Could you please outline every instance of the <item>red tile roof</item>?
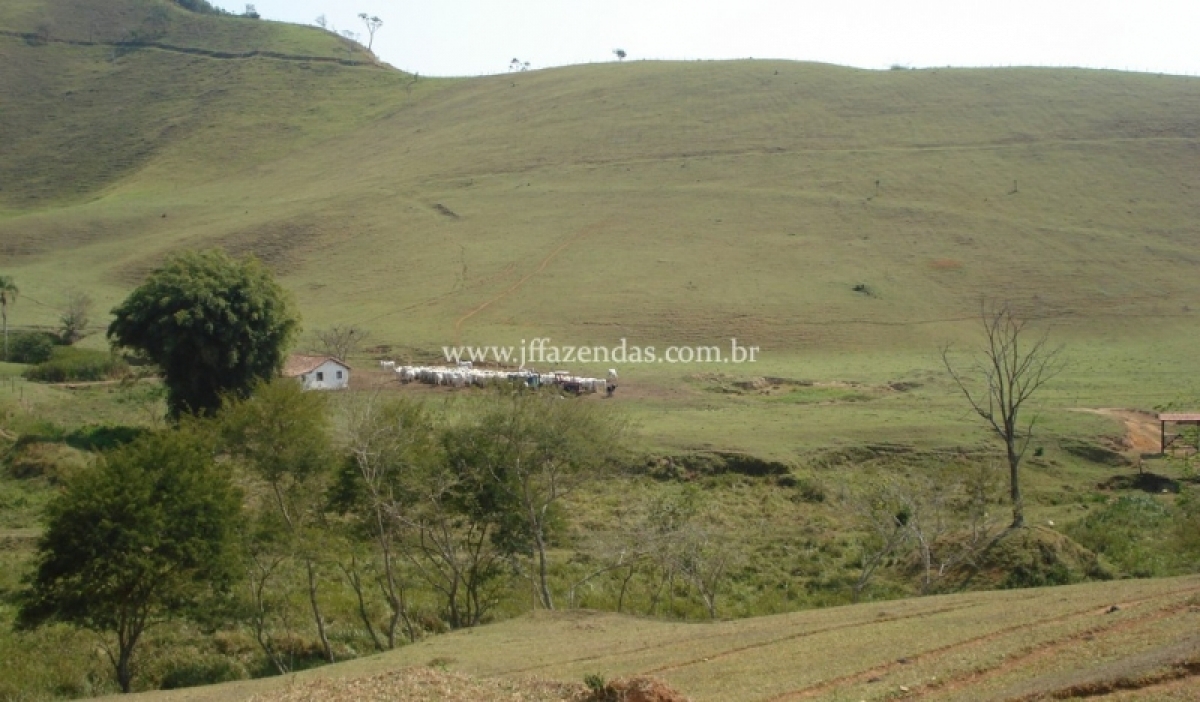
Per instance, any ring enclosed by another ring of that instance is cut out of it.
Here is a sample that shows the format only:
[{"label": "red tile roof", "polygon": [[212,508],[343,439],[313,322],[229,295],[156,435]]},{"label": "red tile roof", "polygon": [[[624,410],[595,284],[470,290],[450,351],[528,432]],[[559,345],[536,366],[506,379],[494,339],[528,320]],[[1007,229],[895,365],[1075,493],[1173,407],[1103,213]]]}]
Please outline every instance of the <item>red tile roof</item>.
[{"label": "red tile roof", "polygon": [[349,366],[335,357],[326,355],[317,356],[303,355],[290,355],[286,361],[282,373],[283,377],[297,377],[313,371],[325,363],[331,361],[349,370]]}]

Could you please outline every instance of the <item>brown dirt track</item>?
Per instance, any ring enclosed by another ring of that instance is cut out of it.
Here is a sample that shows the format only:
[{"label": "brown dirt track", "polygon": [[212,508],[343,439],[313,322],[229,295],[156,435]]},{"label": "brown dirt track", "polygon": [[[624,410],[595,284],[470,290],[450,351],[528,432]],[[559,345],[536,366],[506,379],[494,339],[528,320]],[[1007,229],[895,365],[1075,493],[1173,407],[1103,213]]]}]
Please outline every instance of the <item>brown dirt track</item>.
[{"label": "brown dirt track", "polygon": [[1141,410],[1110,408],[1099,408],[1097,409],[1077,409],[1080,411],[1113,418],[1121,422],[1125,429],[1121,448],[1126,452],[1132,453],[1134,460],[1144,454],[1158,454],[1161,447],[1160,427],[1156,414]]}]

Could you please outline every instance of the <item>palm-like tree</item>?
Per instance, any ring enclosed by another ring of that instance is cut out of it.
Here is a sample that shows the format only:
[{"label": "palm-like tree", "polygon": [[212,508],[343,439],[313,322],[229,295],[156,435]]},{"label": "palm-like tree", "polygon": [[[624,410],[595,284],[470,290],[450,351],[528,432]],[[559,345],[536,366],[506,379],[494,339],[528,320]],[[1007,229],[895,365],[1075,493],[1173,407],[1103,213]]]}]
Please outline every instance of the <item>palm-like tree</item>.
[{"label": "palm-like tree", "polygon": [[0,317],[3,323],[4,349],[4,360],[8,360],[8,339],[7,316],[7,307],[10,302],[14,302],[19,294],[19,290],[12,278],[7,276],[0,276]]}]

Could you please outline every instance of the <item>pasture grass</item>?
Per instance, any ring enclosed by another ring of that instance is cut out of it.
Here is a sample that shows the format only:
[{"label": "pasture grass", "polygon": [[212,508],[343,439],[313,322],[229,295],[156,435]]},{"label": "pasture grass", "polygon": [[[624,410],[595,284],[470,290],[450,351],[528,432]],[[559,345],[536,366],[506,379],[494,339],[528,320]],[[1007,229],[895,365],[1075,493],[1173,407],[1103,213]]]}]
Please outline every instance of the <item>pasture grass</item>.
[{"label": "pasture grass", "polygon": [[[452,342],[511,343],[541,335],[563,343],[713,343],[736,337],[796,372],[809,355],[933,352],[935,341],[969,339],[980,294],[1009,299],[1080,341],[1127,339],[1167,329],[1187,335],[1197,292],[1189,264],[1197,210],[1186,188],[1195,138],[1188,120],[1200,101],[1196,79],[1056,69],[875,72],[787,62],[656,63],[587,66],[465,80],[425,80],[382,69],[261,60],[233,61],[139,51],[111,62],[89,47],[29,46],[15,39],[5,45],[14,129],[24,129],[1,196],[11,214],[1,223],[11,272],[40,300],[52,301],[69,284],[89,289],[105,306],[120,299],[166,252],[185,246],[221,245],[266,259],[297,295],[310,326],[352,322],[372,328],[377,342],[427,355]],[[203,18],[215,26],[284,34],[282,25]],[[30,305],[19,323],[44,323],[54,310]]]}]

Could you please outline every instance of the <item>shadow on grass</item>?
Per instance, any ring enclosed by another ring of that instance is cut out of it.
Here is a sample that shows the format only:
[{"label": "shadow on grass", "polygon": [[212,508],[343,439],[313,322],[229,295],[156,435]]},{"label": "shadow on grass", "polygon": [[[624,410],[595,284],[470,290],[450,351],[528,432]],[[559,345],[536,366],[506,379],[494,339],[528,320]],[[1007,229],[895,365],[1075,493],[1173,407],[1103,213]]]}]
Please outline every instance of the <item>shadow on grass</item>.
[{"label": "shadow on grass", "polygon": [[1138,490],[1153,494],[1170,493],[1179,494],[1181,485],[1179,481],[1159,474],[1147,472],[1132,475],[1124,474],[1116,475],[1096,486],[1102,490]]},{"label": "shadow on grass", "polygon": [[81,450],[90,451],[106,451],[120,447],[136,440],[147,432],[147,428],[121,425],[95,425],[82,427],[64,435],[63,440],[70,447]]}]

